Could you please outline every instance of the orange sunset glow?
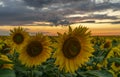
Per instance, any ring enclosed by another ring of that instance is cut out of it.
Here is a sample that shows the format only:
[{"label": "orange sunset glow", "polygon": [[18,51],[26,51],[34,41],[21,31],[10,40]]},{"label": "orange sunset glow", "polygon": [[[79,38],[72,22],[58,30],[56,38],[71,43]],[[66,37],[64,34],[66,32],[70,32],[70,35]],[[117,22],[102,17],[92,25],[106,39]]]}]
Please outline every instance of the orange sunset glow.
[{"label": "orange sunset glow", "polygon": [[[106,36],[116,35],[120,35],[120,25],[118,24],[115,25],[106,23],[107,24],[99,24],[85,23],[79,23],[70,25],[73,29],[76,27],[80,25],[88,27],[92,34],[92,36],[103,36],[108,35]],[[58,32],[62,33],[67,32],[68,28],[68,26],[20,26],[24,28],[29,32],[30,32],[31,35],[33,35],[38,32],[42,33],[46,35],[55,36],[57,35],[57,31]],[[1,27],[0,28],[0,35],[8,35],[9,34],[9,30],[14,28],[19,26],[3,26]]]}]

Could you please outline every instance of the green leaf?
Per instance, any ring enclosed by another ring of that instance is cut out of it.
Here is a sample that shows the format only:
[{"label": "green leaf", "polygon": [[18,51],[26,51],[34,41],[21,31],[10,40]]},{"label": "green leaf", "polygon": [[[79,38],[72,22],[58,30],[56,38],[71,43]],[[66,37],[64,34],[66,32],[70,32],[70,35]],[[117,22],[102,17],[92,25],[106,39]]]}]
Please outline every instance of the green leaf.
[{"label": "green leaf", "polygon": [[79,74],[80,76],[87,77],[87,76],[92,77],[113,77],[111,73],[105,70],[90,70],[92,71],[80,72]]},{"label": "green leaf", "polygon": [[108,59],[109,62],[115,62],[119,64],[120,64],[120,58],[116,57]]},{"label": "green leaf", "polygon": [[101,56],[99,57],[95,57],[95,61],[100,63],[101,62],[103,61],[104,57],[105,56]]},{"label": "green leaf", "polygon": [[40,75],[41,77],[43,73],[42,72],[42,71],[35,70],[33,71],[35,75],[39,77]]},{"label": "green leaf", "polygon": [[14,71],[12,70],[4,69],[0,69],[0,77],[16,77]]},{"label": "green leaf", "polygon": [[3,61],[5,60],[0,60],[0,64],[13,64],[13,62]]}]

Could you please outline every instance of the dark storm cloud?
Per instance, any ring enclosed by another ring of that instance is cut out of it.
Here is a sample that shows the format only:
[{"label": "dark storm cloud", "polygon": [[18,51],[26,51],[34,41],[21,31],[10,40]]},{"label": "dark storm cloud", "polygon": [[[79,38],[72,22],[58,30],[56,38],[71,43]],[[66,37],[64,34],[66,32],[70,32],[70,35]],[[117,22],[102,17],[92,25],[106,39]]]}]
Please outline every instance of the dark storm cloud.
[{"label": "dark storm cloud", "polygon": [[28,0],[24,0],[25,3],[30,6],[37,7],[44,7],[42,6],[47,5],[51,3],[53,1],[51,0],[30,0],[32,1]]},{"label": "dark storm cloud", "polygon": [[[11,0],[11,3],[10,0],[8,5],[8,2],[5,0],[4,1],[4,2],[6,6],[4,7],[0,7],[0,24],[3,25],[18,25],[31,23],[35,21],[50,21],[58,19],[57,20],[57,21],[61,19],[62,16],[61,16],[55,12],[47,11],[48,12],[41,11],[42,8],[36,10],[32,10],[25,7],[27,6],[23,4],[25,3],[21,3],[21,5],[18,1],[14,1],[15,3],[14,5]],[[17,6],[15,5],[18,4]]]},{"label": "dark storm cloud", "polygon": [[[24,0],[25,4],[29,6],[37,8],[41,8],[45,6],[49,6],[49,7],[53,4],[58,4],[56,3],[63,4],[64,5],[64,8],[68,8],[84,11],[90,11],[93,10],[91,11],[102,10],[111,8],[118,9],[120,10],[119,6],[120,8],[120,1],[119,3],[115,3],[109,2],[98,3],[94,1],[88,0],[34,0],[28,1],[30,0]],[[66,6],[65,5],[67,5],[68,2],[70,5]],[[61,8],[61,7],[60,5],[57,9]]]},{"label": "dark storm cloud", "polygon": [[96,22],[92,20],[90,21],[85,21],[79,23],[94,23]]},{"label": "dark storm cloud", "polygon": [[[4,3],[1,5],[0,6],[0,25],[19,25],[33,23],[35,21],[47,21],[51,22],[56,23],[62,20],[70,20],[64,17],[67,15],[72,14],[76,14],[76,12],[80,14],[81,14],[82,11],[82,14],[89,13],[91,12],[92,13],[97,11],[109,9],[113,9],[114,11],[118,10],[116,11],[120,10],[120,2],[116,3],[109,2],[105,3],[106,2],[100,3],[93,2],[90,0],[1,0],[0,2]],[[78,17],[78,18],[83,20],[88,19],[120,19],[115,16],[107,16],[107,14],[103,14],[105,15],[91,15],[83,17]],[[77,12],[78,11],[80,12]]]},{"label": "dark storm cloud", "polygon": [[28,0],[24,0],[25,3],[30,6],[38,8],[43,7],[46,5],[48,5],[56,3],[60,3],[64,4],[65,3],[79,1],[83,1],[81,0],[30,0],[32,1]]},{"label": "dark storm cloud", "polygon": [[17,1],[7,0],[2,0],[2,2],[3,2],[5,6],[4,7],[0,7],[0,24],[3,25],[11,25],[24,24],[24,22],[18,21],[16,20],[23,19],[24,19],[24,15],[25,16],[31,11],[24,9],[23,3],[22,5],[21,3]]},{"label": "dark storm cloud", "polygon": [[96,10],[100,10],[109,9],[113,9],[116,10],[114,9],[118,10],[116,9],[120,10],[119,6],[120,8],[120,3],[109,3],[107,4],[103,4],[97,5],[92,9]]}]

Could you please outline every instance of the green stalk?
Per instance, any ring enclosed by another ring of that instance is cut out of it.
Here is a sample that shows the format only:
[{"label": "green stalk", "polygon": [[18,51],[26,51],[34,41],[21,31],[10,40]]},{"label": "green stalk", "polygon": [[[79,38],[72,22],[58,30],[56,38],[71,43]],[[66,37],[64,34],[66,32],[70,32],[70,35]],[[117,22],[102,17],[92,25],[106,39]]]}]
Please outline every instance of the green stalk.
[{"label": "green stalk", "polygon": [[33,77],[34,74],[32,68],[31,71],[31,77]]}]

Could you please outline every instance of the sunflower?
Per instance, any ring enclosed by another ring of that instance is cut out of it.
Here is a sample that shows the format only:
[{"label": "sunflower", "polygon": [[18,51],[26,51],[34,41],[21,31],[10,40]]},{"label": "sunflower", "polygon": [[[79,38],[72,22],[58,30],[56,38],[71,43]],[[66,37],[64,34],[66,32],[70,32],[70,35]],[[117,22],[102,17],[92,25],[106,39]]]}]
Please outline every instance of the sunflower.
[{"label": "sunflower", "polygon": [[80,26],[75,28],[73,31],[72,29],[69,25],[69,30],[67,34],[66,31],[63,35],[59,33],[58,32],[58,37],[57,42],[55,46],[56,46],[57,50],[54,52],[53,57],[53,58],[57,59],[55,61],[55,65],[59,66],[60,71],[61,70],[64,70],[66,72],[74,73],[76,70],[87,62],[88,62],[90,56],[91,58],[93,50],[91,43],[90,44],[90,40],[89,35],[90,37],[90,31],[88,31],[88,28]]},{"label": "sunflower", "polygon": [[101,46],[100,48],[103,49],[108,49],[112,48],[112,44],[111,40],[107,39]]},{"label": "sunflower", "polygon": [[106,40],[106,42],[105,42],[103,47],[106,48],[110,48],[112,45],[110,40]]},{"label": "sunflower", "polygon": [[93,45],[96,44],[96,39],[93,37],[91,37],[91,42]]},{"label": "sunflower", "polygon": [[13,45],[11,45],[9,40],[5,40],[4,42],[0,42],[0,53],[3,54],[12,54],[11,46]]},{"label": "sunflower", "polygon": [[[120,55],[120,45],[116,46],[118,47],[113,47],[109,52],[105,58],[103,63],[105,67],[106,67],[108,63],[108,59],[112,57],[118,57],[119,59]],[[113,64],[114,66],[114,63]]]},{"label": "sunflower", "polygon": [[[0,64],[0,69],[6,69],[4,68],[8,69],[12,69],[13,65],[14,64],[4,63],[2,64]],[[0,61],[8,62],[12,62],[11,59],[10,61],[6,55],[0,55]]]},{"label": "sunflower", "polygon": [[50,41],[47,36],[42,36],[44,35],[39,33],[37,34],[35,35],[37,36],[34,36],[28,40],[26,45],[25,45],[20,53],[19,59],[21,62],[23,64],[27,67],[33,67],[39,65],[43,62],[44,62],[49,58],[51,54],[51,50],[49,46],[50,46]]},{"label": "sunflower", "polygon": [[10,30],[10,39],[12,43],[13,47],[18,49],[22,48],[22,47],[26,42],[29,37],[29,36],[28,32],[24,31],[26,30],[21,27],[17,27],[19,28],[15,28],[12,30]]},{"label": "sunflower", "polygon": [[111,67],[115,72],[119,72],[120,70],[120,64],[113,62],[111,66]]},{"label": "sunflower", "polygon": [[120,45],[116,47],[113,47],[109,53],[108,53],[106,58],[109,59],[107,58],[116,57],[120,57]]}]

